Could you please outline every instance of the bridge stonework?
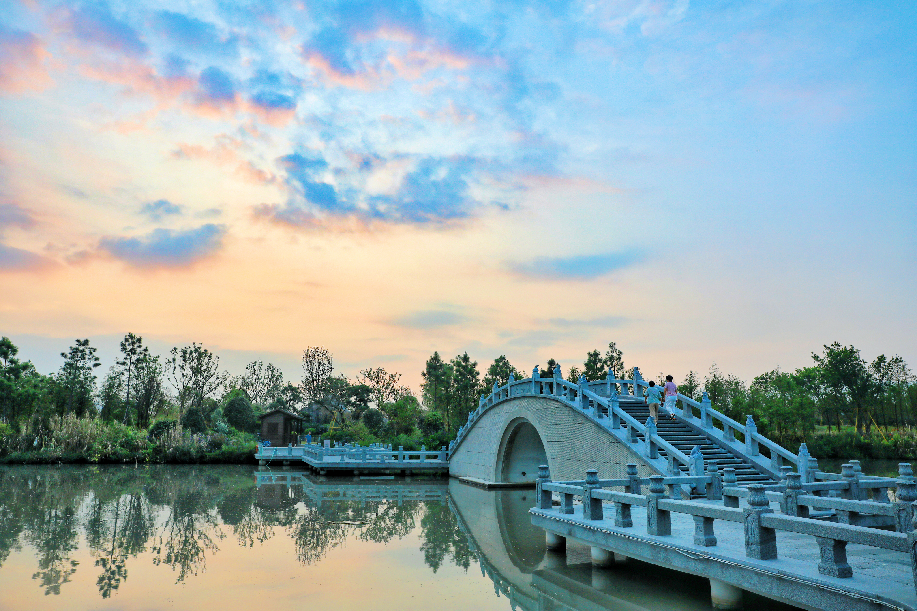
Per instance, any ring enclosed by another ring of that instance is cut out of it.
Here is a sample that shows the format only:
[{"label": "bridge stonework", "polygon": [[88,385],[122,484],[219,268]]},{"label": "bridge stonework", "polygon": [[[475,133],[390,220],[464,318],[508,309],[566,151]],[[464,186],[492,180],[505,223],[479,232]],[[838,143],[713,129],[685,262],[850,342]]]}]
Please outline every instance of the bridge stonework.
[{"label": "bridge stonework", "polygon": [[548,464],[552,480],[583,480],[587,469],[597,469],[601,478],[625,478],[627,463],[636,463],[640,477],[655,475],[659,472],[609,432],[557,400],[547,396],[520,396],[494,406],[484,413],[450,457],[449,476],[477,480],[484,483],[535,483],[539,464]]}]

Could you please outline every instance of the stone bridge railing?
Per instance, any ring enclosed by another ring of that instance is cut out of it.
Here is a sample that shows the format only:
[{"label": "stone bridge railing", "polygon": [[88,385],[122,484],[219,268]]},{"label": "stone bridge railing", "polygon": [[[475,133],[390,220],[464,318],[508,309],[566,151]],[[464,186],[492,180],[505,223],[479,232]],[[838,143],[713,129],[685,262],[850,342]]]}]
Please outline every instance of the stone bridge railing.
[{"label": "stone bridge railing", "polygon": [[[853,573],[847,561],[846,547],[849,543],[909,554],[909,562],[917,578],[917,502],[917,492],[910,464],[902,463],[899,467],[899,478],[860,478],[851,464],[845,464],[842,480],[804,484],[799,473],[788,473],[785,481],[772,487],[755,483],[743,488],[731,486],[729,480],[735,481],[734,469],[725,469],[726,486],[722,490],[723,505],[669,498],[665,486],[690,478],[636,477],[636,465],[628,465],[629,479],[600,480],[596,470],[587,471],[585,480],[570,482],[551,482],[546,464],[541,467],[537,483],[535,515],[545,515],[561,521],[568,519],[596,522],[605,519],[603,502],[612,502],[615,508],[614,528],[630,529],[635,527],[631,515],[631,506],[646,507],[646,535],[672,536],[672,513],[691,515],[695,524],[693,544],[705,547],[716,547],[715,521],[744,522],[745,554],[749,559],[772,560],[779,558],[775,530],[814,536],[820,549],[819,574],[842,578],[852,577]],[[894,520],[895,532],[856,525],[861,516],[889,516]],[[837,511],[840,523],[809,518],[810,511],[825,509]],[[859,500],[868,490],[880,491],[873,501]],[[815,495],[831,491],[842,494],[847,498],[834,498]],[[575,500],[581,501],[580,517],[573,517]],[[776,513],[769,507],[772,501],[778,501],[781,513]],[[714,477],[706,479],[713,489],[718,488]],[[650,490],[644,495],[641,489],[648,481]],[[889,500],[888,490],[894,490],[894,502]],[[740,507],[739,498],[746,499],[746,506]],[[619,486],[623,491],[607,489]]]},{"label": "stone bridge railing", "polygon": [[401,446],[394,450],[391,445],[376,444],[369,446],[362,446],[347,444],[338,444],[328,447],[317,444],[305,444],[307,445],[267,447],[259,446],[255,459],[268,461],[273,460],[309,459],[314,462],[325,462],[331,459],[340,462],[370,463],[441,462],[445,463],[448,459],[448,453],[445,447],[438,450],[428,450],[424,447],[420,450],[405,450]]}]

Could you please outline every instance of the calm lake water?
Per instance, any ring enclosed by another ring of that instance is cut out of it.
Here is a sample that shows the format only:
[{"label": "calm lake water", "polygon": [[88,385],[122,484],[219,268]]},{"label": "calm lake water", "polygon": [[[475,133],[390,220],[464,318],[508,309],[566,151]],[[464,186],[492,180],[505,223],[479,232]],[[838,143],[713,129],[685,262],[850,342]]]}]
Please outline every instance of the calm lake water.
[{"label": "calm lake water", "polygon": [[[532,490],[485,491],[450,480],[413,480],[318,479],[295,471],[234,466],[62,467],[0,467],[0,610],[13,611],[42,609],[81,610],[250,609],[259,608],[359,610],[470,609],[508,611],[518,609],[710,609],[708,581],[629,560],[610,569],[592,569],[588,549],[570,545],[566,556],[545,552],[543,532],[531,526],[527,512],[535,497]],[[792,609],[748,594],[745,609]]]}]

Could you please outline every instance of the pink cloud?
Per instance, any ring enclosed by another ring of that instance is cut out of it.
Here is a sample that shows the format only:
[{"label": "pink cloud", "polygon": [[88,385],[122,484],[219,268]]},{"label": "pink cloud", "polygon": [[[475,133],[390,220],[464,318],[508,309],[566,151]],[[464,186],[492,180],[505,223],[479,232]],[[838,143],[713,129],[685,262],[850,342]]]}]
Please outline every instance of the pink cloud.
[{"label": "pink cloud", "polygon": [[251,161],[243,158],[239,151],[249,146],[240,140],[225,135],[217,138],[217,145],[212,148],[208,148],[201,145],[182,143],[171,154],[172,159],[193,159],[208,160],[222,167],[230,168],[239,178],[251,183],[265,185],[275,183],[277,178],[273,173],[260,169]]},{"label": "pink cloud", "polygon": [[17,30],[5,30],[0,27],[0,91],[11,93],[15,93],[28,90],[42,90],[51,83],[51,79],[46,70],[45,61],[50,55],[36,36],[28,32]]}]

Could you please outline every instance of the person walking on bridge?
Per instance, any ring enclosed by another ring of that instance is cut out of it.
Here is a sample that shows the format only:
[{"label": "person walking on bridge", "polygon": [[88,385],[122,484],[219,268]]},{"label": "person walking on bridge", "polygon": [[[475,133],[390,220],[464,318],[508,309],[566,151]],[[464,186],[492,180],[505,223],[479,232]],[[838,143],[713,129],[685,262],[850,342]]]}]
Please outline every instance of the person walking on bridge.
[{"label": "person walking on bridge", "polygon": [[666,375],[666,382],[664,386],[664,392],[665,398],[664,407],[670,418],[675,420],[675,411],[677,399],[677,387],[674,382],[672,375]]},{"label": "person walking on bridge", "polygon": [[658,422],[658,412],[661,402],[662,388],[656,386],[654,381],[649,381],[649,387],[645,389],[644,393],[645,397],[645,401],[648,405],[651,417],[653,418],[654,422]]}]

